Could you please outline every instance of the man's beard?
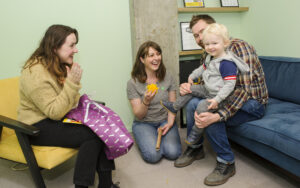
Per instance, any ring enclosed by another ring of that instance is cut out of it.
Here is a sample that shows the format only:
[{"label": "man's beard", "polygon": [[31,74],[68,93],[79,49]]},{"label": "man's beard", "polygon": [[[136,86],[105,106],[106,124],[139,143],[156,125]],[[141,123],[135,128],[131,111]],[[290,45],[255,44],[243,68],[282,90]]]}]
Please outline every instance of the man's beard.
[{"label": "man's beard", "polygon": [[200,47],[204,49],[204,45],[202,41],[201,40],[198,44]]}]

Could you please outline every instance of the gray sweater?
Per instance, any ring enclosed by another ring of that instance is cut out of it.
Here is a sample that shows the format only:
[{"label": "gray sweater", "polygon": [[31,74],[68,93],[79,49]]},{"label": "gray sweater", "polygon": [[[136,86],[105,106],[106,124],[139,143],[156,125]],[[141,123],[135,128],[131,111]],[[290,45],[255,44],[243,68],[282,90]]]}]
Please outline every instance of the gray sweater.
[{"label": "gray sweater", "polygon": [[189,76],[192,80],[202,77],[204,84],[205,87],[211,96],[219,103],[223,101],[234,89],[236,82],[236,80],[225,80],[223,79],[219,70],[221,61],[224,60],[232,61],[236,64],[238,72],[242,74],[249,71],[249,66],[240,58],[236,56],[236,55],[229,51],[226,51],[227,55],[219,58],[213,59],[211,61],[211,56],[209,55],[207,56],[204,64],[206,68],[205,70],[203,65],[193,71]]}]

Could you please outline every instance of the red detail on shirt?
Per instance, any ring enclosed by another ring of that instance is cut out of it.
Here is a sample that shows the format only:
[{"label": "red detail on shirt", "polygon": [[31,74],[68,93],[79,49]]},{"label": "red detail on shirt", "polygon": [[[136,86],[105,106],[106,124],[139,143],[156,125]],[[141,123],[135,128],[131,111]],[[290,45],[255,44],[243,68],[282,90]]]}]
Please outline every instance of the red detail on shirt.
[{"label": "red detail on shirt", "polygon": [[226,80],[236,80],[236,75],[232,75],[234,76],[227,76],[222,79]]}]

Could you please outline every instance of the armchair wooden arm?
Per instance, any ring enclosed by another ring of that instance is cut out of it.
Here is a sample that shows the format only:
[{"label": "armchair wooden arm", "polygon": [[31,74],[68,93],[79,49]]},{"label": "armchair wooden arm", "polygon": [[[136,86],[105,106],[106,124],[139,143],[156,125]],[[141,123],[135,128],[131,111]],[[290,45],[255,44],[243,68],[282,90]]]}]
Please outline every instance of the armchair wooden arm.
[{"label": "armchair wooden arm", "polygon": [[28,136],[30,135],[34,136],[39,134],[39,129],[33,126],[30,126],[19,121],[14,120],[10,118],[0,115],[0,137],[2,133],[2,127],[4,126],[14,130],[17,136],[20,145],[32,176],[35,183],[36,187],[40,188],[44,188],[46,187],[44,183],[43,179],[40,173],[40,169],[39,168],[31,146],[29,140]]},{"label": "armchair wooden arm", "polygon": [[21,132],[25,134],[34,136],[39,134],[39,129],[33,126],[30,126],[19,121],[0,115],[0,126],[4,126],[19,132]]}]

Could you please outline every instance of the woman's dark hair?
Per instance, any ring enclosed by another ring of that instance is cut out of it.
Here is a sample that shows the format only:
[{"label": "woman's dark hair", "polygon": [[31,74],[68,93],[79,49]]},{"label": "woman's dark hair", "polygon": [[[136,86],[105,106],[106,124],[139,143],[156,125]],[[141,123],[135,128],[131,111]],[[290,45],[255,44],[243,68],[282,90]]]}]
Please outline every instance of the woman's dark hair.
[{"label": "woman's dark hair", "polygon": [[[145,42],[140,46],[136,56],[136,59],[132,70],[131,75],[134,80],[137,79],[139,82],[144,83],[145,83],[147,79],[147,75],[145,70],[145,66],[143,62],[139,59],[141,58],[145,59],[148,55],[150,47],[156,50],[162,55],[162,51],[159,45],[156,43],[152,41],[149,41]],[[160,82],[161,81],[164,79],[164,78],[166,74],[166,69],[163,63],[163,58],[161,58],[161,63],[157,71],[156,72],[156,76]]]},{"label": "woman's dark hair", "polygon": [[39,46],[30,57],[26,62],[24,66],[23,65],[23,69],[29,68],[38,63],[42,63],[51,74],[57,79],[58,83],[62,85],[67,75],[67,71],[65,66],[72,66],[70,65],[61,63],[59,57],[56,52],[56,50],[60,48],[65,42],[67,37],[71,34],[74,33],[76,37],[76,45],[78,42],[78,34],[77,30],[65,25],[51,25],[47,30],[44,36],[41,41]]},{"label": "woman's dark hair", "polygon": [[191,30],[192,28],[199,20],[203,20],[208,24],[216,23],[216,21],[210,16],[206,14],[202,14],[204,15],[194,15],[191,20],[189,26]]}]

